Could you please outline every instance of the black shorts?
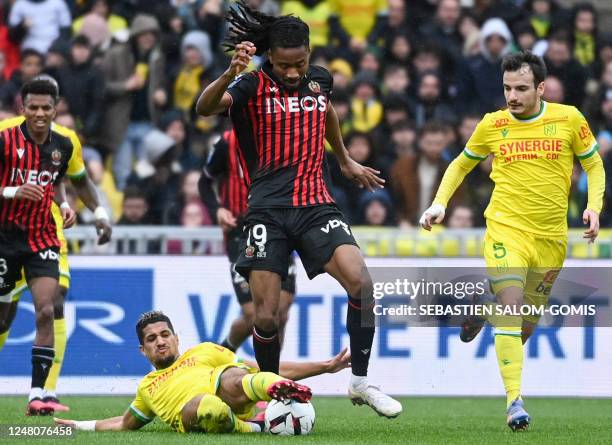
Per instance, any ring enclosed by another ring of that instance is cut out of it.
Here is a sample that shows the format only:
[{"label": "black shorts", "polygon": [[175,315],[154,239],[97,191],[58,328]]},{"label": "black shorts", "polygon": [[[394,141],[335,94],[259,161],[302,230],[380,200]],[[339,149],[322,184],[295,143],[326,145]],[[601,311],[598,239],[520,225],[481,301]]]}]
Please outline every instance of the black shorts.
[{"label": "black shorts", "polygon": [[29,283],[31,279],[39,277],[48,277],[59,279],[59,247],[51,247],[35,253],[29,245],[27,233],[20,231],[0,231],[0,302],[8,302],[4,301],[15,287],[16,282],[21,278],[22,268],[24,269],[26,279]]},{"label": "black shorts", "polygon": [[[230,273],[236,296],[240,305],[247,303],[252,301],[248,283],[246,279],[236,271],[236,262],[240,254],[245,237],[241,229],[237,229],[230,232],[226,235],[226,248],[230,265]],[[296,291],[296,277],[297,269],[293,254],[290,254],[288,258],[289,264],[288,273],[286,278],[281,281],[281,289],[294,295]]]},{"label": "black shorts", "polygon": [[297,251],[310,279],[324,272],[324,267],[332,257],[336,248],[345,244],[358,246],[342,212],[334,205],[321,205],[312,207],[290,208],[250,209],[245,220],[245,229],[246,237],[243,241],[239,257],[236,263],[236,271],[247,279],[251,270],[264,270],[278,273],[284,279],[288,274],[289,263],[286,259],[293,250]]}]

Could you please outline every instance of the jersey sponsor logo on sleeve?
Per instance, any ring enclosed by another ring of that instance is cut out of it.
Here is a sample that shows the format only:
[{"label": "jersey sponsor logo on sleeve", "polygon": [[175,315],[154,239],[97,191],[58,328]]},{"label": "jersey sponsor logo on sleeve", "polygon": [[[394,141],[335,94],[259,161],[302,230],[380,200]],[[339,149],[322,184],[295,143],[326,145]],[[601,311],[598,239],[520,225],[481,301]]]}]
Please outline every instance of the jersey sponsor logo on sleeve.
[{"label": "jersey sponsor logo on sleeve", "polygon": [[591,137],[591,133],[589,128],[587,124],[583,124],[580,128],[579,135],[580,138],[583,144],[583,145],[587,145],[588,142]]}]

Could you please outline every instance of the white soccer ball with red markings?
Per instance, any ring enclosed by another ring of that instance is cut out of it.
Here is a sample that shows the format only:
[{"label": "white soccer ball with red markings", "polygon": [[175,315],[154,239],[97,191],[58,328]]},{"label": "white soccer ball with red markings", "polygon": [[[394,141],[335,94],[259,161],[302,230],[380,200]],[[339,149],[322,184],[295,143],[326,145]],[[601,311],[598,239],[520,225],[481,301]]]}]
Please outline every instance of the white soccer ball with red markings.
[{"label": "white soccer ball with red markings", "polygon": [[277,435],[305,435],[310,433],[314,427],[315,419],[315,413],[313,405],[310,402],[304,403],[293,401],[282,401],[272,400],[268,405],[265,412],[265,429],[272,434]]}]

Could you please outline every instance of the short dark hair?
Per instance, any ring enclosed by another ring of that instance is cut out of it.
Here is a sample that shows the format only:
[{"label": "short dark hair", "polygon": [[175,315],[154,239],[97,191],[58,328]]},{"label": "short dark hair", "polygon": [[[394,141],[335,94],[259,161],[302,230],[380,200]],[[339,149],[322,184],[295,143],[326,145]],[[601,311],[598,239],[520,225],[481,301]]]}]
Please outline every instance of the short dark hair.
[{"label": "short dark hair", "polygon": [[131,186],[127,186],[124,190],[123,197],[123,201],[126,201],[128,199],[141,199],[146,200],[146,195],[144,191],[140,188],[138,186],[130,185]]},{"label": "short dark hair", "polygon": [[33,56],[39,58],[39,59],[42,64],[44,60],[44,56],[41,53],[34,49],[30,48],[24,48],[20,53],[20,60],[22,61],[29,57]]},{"label": "short dark hair", "polygon": [[230,7],[226,20],[230,25],[230,30],[223,44],[227,52],[233,50],[236,45],[243,41],[250,41],[256,46],[256,55],[263,55],[268,49],[281,48],[295,48],[303,46],[309,47],[309,26],[299,18],[291,15],[285,15],[277,17],[262,13],[246,4],[243,0],[239,0],[234,7]]},{"label": "short dark hair", "polygon": [[524,65],[528,65],[533,74],[535,88],[542,82],[543,82],[547,75],[547,69],[544,60],[540,57],[528,51],[506,55],[503,59],[501,65],[502,73],[517,71]]},{"label": "short dark hair", "polygon": [[50,80],[45,78],[37,78],[25,83],[22,87],[20,92],[22,101],[25,105],[25,100],[27,95],[31,94],[42,95],[48,95],[52,97],[54,103],[58,102],[58,90],[57,85]]},{"label": "short dark hair", "polygon": [[442,122],[434,120],[430,120],[425,123],[421,128],[419,134],[420,138],[427,134],[431,134],[446,133],[449,128],[449,126]]},{"label": "short dark hair", "polygon": [[140,345],[143,345],[144,335],[144,329],[147,325],[159,322],[166,322],[169,328],[174,335],[175,332],[173,326],[168,316],[161,311],[149,311],[142,314],[139,318],[136,324],[136,331],[139,341]]}]

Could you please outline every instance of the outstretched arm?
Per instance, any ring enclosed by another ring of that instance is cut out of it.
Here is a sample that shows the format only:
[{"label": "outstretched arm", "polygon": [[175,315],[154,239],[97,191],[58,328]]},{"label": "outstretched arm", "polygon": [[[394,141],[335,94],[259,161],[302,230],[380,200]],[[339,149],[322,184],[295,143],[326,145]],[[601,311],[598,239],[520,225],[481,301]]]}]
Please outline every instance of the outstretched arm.
[{"label": "outstretched arm", "polygon": [[201,94],[196,103],[196,110],[199,115],[208,116],[225,112],[230,106],[232,102],[232,98],[226,91],[228,87],[238,74],[245,70],[249,64],[256,50],[255,46],[250,42],[245,41],[236,45],[234,54],[227,70],[218,78],[209,84]]},{"label": "outstretched arm", "polygon": [[325,124],[325,137],[330,144],[338,161],[343,175],[354,182],[360,187],[364,187],[371,191],[375,189],[384,187],[385,180],[377,176],[381,172],[367,166],[363,166],[350,158],[348,152],[343,143],[338,117],[333,107],[331,102],[328,102],[328,107]]},{"label": "outstretched arm", "polygon": [[[291,380],[299,380],[327,373],[335,373],[351,366],[350,362],[351,356],[346,347],[333,358],[329,360],[317,362],[290,362],[280,361],[279,373],[281,376]],[[245,361],[248,366],[258,368],[257,362]]]},{"label": "outstretched arm", "polygon": [[100,204],[98,193],[95,185],[87,173],[75,178],[71,178],[71,181],[76,191],[78,196],[88,209],[94,212],[96,229],[98,234],[98,243],[99,245],[107,243],[110,241],[112,234],[112,229],[109,216],[105,209]]},{"label": "outstretched arm", "polygon": [[598,235],[599,229],[599,214],[601,213],[603,198],[605,187],[605,172],[601,158],[597,151],[587,157],[579,158],[581,164],[587,175],[588,189],[588,200],[587,207],[583,213],[583,223],[589,226],[585,231],[583,236],[589,243],[593,243]]},{"label": "outstretched arm", "polygon": [[70,426],[78,430],[91,431],[123,431],[138,430],[147,424],[134,417],[128,408],[123,416],[112,417],[110,418],[98,420],[80,421],[65,419],[54,418],[55,424]]},{"label": "outstretched arm", "polygon": [[431,230],[433,224],[438,224],[443,221],[447,204],[454,193],[461,184],[467,174],[479,163],[481,159],[474,159],[465,151],[453,160],[446,170],[432,204],[423,214],[418,222],[425,230]]}]

